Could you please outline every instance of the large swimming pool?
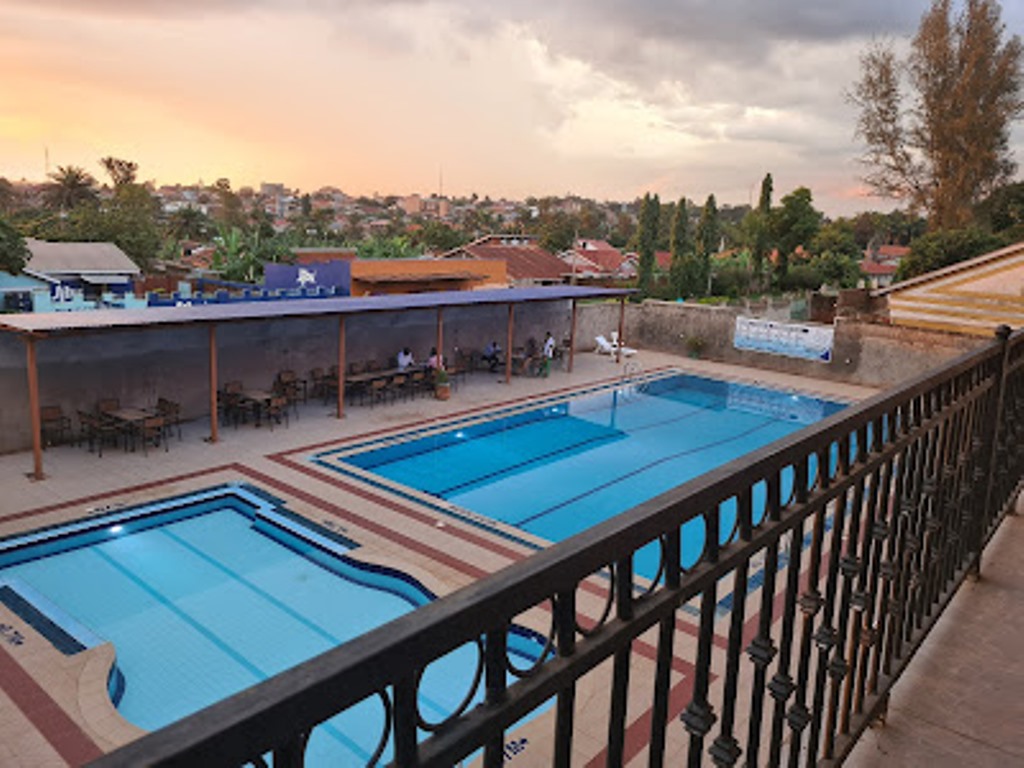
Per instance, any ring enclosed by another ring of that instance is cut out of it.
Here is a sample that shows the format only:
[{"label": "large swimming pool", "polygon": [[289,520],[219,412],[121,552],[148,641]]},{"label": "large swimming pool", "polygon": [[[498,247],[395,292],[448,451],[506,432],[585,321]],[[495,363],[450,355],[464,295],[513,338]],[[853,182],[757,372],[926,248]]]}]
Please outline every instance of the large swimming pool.
[{"label": "large swimming pool", "polygon": [[[45,530],[0,541],[0,600],[32,624],[67,654],[107,641],[114,643],[117,665],[110,692],[124,718],[145,729],[156,729],[276,674],[428,602],[434,596],[412,578],[395,570],[367,566],[344,556],[355,544],[325,529],[317,530],[278,507],[276,500],[247,487],[227,486],[143,507],[104,514],[58,529]],[[317,728],[309,742],[307,765],[364,765],[375,750],[384,725],[382,705],[375,700],[363,703]],[[457,707],[471,685],[478,658],[475,647],[462,648],[433,664],[422,678],[419,703],[427,721],[440,721]],[[543,643],[518,629],[510,638],[510,652],[534,660]]]},{"label": "large swimming pool", "polygon": [[[622,384],[480,420],[465,420],[439,430],[418,432],[316,455],[314,461],[340,471],[368,472],[391,483],[416,489],[458,507],[548,541],[559,541],[751,451],[842,409],[845,405],[805,395],[675,373]],[[684,561],[695,559],[704,543],[695,527],[683,538]],[[637,564],[638,573],[651,576],[657,571],[656,553],[646,552]]]}]

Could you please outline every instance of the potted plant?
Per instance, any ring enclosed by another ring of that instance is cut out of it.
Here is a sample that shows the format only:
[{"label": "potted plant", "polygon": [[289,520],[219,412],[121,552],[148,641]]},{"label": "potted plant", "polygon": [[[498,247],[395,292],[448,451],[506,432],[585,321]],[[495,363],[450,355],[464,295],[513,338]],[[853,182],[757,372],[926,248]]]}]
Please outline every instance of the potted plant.
[{"label": "potted plant", "polygon": [[448,400],[450,396],[450,380],[447,371],[439,368],[435,372],[434,376],[435,392],[435,397],[440,400]]},{"label": "potted plant", "polygon": [[706,349],[707,343],[703,337],[696,335],[688,335],[685,339],[685,346],[689,357],[694,358],[700,358],[702,354]]}]

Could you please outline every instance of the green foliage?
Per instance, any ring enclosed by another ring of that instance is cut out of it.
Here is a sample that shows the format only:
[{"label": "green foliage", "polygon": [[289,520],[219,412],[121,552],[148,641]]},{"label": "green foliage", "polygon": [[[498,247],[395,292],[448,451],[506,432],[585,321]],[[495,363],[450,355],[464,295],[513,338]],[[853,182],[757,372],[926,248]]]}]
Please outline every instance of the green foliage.
[{"label": "green foliage", "polygon": [[1002,247],[1005,243],[1002,238],[975,227],[965,229],[953,230],[940,230],[926,234],[912,242],[910,255],[901,262],[897,274],[897,280],[904,280],[954,264]]},{"label": "green foliage", "polygon": [[56,171],[49,174],[50,181],[44,192],[44,198],[49,208],[62,211],[69,211],[84,203],[95,201],[97,197],[96,186],[96,179],[79,166],[59,166]]},{"label": "green foliage", "polygon": [[977,206],[975,213],[978,223],[983,227],[996,234],[1003,234],[1007,240],[1016,241],[1024,239],[1024,182],[1016,182],[999,188]]},{"label": "green foliage", "polygon": [[789,268],[780,281],[780,288],[785,291],[794,291],[817,290],[825,282],[825,278],[816,266],[811,263],[804,262],[796,264]]},{"label": "green foliage", "polygon": [[637,286],[641,299],[652,295],[656,244],[660,219],[660,202],[658,196],[648,193],[644,196],[640,214],[639,226],[637,230],[638,252],[639,257],[638,266]]},{"label": "green foliage", "polygon": [[262,265],[255,253],[251,243],[242,228],[219,225],[212,265],[225,279],[236,282],[255,283],[259,280],[262,272]]},{"label": "green foliage", "polygon": [[31,255],[21,234],[6,221],[0,218],[0,270],[15,274],[20,273]]},{"label": "green foliage", "polygon": [[360,259],[390,259],[413,258],[420,256],[421,252],[404,236],[395,236],[387,237],[375,236],[364,240],[356,245],[357,254]]},{"label": "green foliage", "polygon": [[771,235],[770,226],[771,204],[773,189],[773,178],[769,172],[762,181],[758,206],[756,211],[751,211],[746,218],[746,243],[750,250],[756,279],[760,280],[764,270],[764,263],[771,248]]},{"label": "green foliage", "polygon": [[737,258],[723,261],[714,267],[712,279],[712,293],[717,296],[725,296],[731,299],[735,299],[750,294],[753,282],[753,271],[745,259]]},{"label": "green foliage", "polygon": [[812,193],[807,187],[800,187],[782,198],[781,206],[772,210],[771,219],[771,232],[779,253],[776,268],[776,280],[781,285],[785,284],[785,276],[788,271],[790,258],[800,246],[809,247],[820,227],[823,215],[812,206]]},{"label": "green foliage", "polygon": [[561,210],[551,210],[544,213],[539,217],[538,244],[547,251],[556,254],[568,250],[574,243],[575,239],[576,225],[570,216]]},{"label": "green foliage", "polygon": [[669,248],[672,256],[669,279],[671,298],[681,298],[693,294],[693,287],[691,281],[689,262],[693,261],[693,246],[689,235],[688,214],[685,197],[681,197],[676,205],[673,213],[669,244]]},{"label": "green foliage", "polygon": [[695,236],[696,261],[692,278],[696,283],[695,295],[705,295],[708,291],[708,281],[711,271],[711,258],[719,249],[721,234],[717,205],[715,197],[712,193],[707,199],[702,209]]},{"label": "green foliage", "polygon": [[413,243],[424,250],[439,253],[451,250],[465,244],[468,240],[465,234],[443,222],[432,220],[427,222],[413,235]]},{"label": "green foliage", "polygon": [[824,283],[835,288],[855,288],[861,278],[860,263],[859,259],[846,253],[831,251],[824,251],[812,257],[809,264],[818,274],[822,278],[819,284]]}]

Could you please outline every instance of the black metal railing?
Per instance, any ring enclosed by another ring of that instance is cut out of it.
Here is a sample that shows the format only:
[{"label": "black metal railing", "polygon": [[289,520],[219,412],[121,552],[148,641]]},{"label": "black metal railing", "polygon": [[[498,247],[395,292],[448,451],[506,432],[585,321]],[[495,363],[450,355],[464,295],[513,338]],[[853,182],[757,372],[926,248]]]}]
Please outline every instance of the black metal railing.
[{"label": "black metal railing", "polygon": [[[883,712],[890,689],[964,577],[978,568],[982,549],[1017,499],[1024,463],[1024,336],[1002,329],[997,340],[901,387],[874,397],[679,487],[515,565],[107,755],[95,766],[264,764],[270,752],[275,766],[303,765],[306,739],[315,726],[364,700],[379,701],[385,758],[400,766],[451,766],[480,753],[486,766],[498,766],[511,757],[505,735],[521,718],[541,708],[551,739],[533,739],[529,749],[549,752],[540,761],[564,767],[579,760],[577,689],[608,696],[602,709],[604,764],[619,765],[636,754],[637,728],[650,765],[810,764],[841,762],[867,724]],[[418,699],[418,682],[430,663],[467,643],[480,648],[482,703],[457,708],[444,723],[426,730]],[[550,642],[532,669],[518,669],[510,681],[509,629],[526,615],[546,617]],[[660,549],[661,567],[653,584],[634,577],[633,555],[651,543]],[[680,678],[678,660],[691,663],[685,707],[670,694]],[[684,563],[683,540],[703,535],[704,549],[696,562]],[[646,692],[645,717],[637,717],[637,691]],[[596,591],[606,596],[606,609],[593,610]],[[637,660],[640,644],[655,652]]]}]

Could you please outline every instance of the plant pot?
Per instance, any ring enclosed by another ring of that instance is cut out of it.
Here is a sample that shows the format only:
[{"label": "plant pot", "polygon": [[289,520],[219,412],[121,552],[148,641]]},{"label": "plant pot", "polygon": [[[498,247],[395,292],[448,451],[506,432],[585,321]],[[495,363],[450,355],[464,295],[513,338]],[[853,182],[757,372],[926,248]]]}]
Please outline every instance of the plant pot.
[{"label": "plant pot", "polygon": [[448,400],[450,397],[450,384],[444,383],[446,384],[435,384],[435,397],[439,400]]}]

